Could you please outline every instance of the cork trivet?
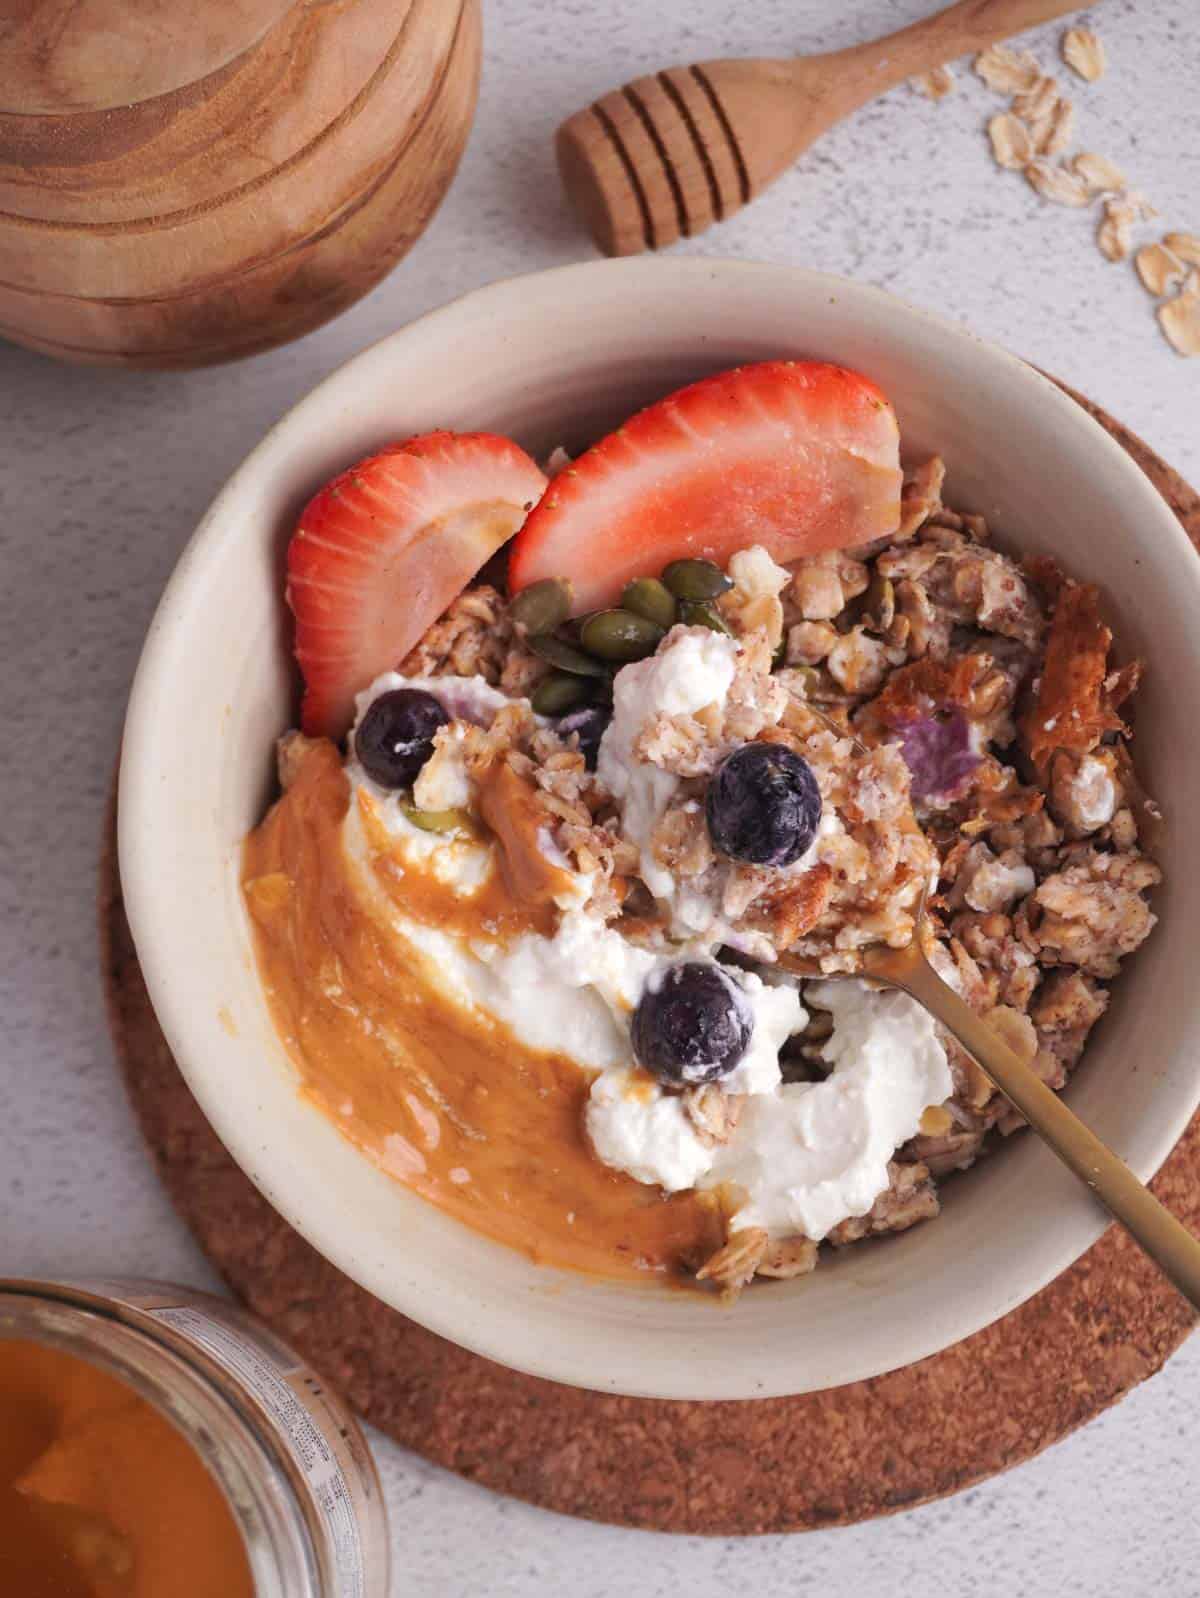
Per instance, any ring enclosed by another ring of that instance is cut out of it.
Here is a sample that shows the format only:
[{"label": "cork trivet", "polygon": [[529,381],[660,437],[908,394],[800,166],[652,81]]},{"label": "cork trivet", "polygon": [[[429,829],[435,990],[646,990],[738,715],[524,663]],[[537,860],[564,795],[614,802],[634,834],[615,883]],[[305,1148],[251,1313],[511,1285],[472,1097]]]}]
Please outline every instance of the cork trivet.
[{"label": "cork trivet", "polygon": [[[101,951],[115,1045],[136,1112],[166,1188],[202,1246],[236,1294],[338,1386],[363,1416],[403,1445],[470,1480],[554,1510],[622,1525],[686,1533],[747,1534],[810,1529],[860,1521],[951,1493],[1029,1458],[1089,1420],[1159,1369],[1194,1325],[1195,1316],[1121,1230],[1113,1226],[1086,1255],[1033,1299],[993,1325],[931,1358],[881,1377],[820,1393],[779,1400],[700,1403],[630,1399],[585,1392],[511,1372],[437,1337],[374,1299],[315,1252],[268,1204],[223,1149],[180,1076],[151,1010],[123,912],[110,819],[101,866]],[[1160,1198],[1194,1230],[1200,1230],[1200,1120],[1196,1116],[1153,1185]],[[1089,404],[1163,494],[1200,548],[1200,497],[1138,439]]]}]

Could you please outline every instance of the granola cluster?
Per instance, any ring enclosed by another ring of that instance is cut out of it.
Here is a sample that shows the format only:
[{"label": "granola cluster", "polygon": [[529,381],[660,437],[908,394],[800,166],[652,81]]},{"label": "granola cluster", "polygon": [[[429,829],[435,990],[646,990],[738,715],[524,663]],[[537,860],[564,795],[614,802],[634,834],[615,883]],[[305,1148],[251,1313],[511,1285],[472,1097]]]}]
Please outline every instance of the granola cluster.
[{"label": "granola cluster", "polygon": [[[730,945],[761,958],[788,951],[832,974],[856,969],[856,951],[875,941],[906,943],[925,899],[931,958],[941,974],[1055,1090],[1065,1085],[1109,999],[1108,985],[1155,924],[1146,896],[1161,874],[1141,848],[1159,815],[1136,782],[1123,709],[1139,680],[1136,662],[1114,670],[1096,589],[1073,581],[1045,556],[1017,561],[993,547],[985,518],[952,510],[941,501],[945,467],[936,457],[907,474],[898,535],[869,549],[816,556],[785,572],[758,549],[734,556],[719,610],[740,651],[724,704],[646,720],[634,756],[676,779],[649,843],[654,860],[727,926]],[[503,710],[489,729],[468,728],[463,753],[473,775],[503,762],[573,870],[592,875],[590,907],[639,942],[672,936],[670,917],[639,878],[639,852],[622,838],[615,806],[577,745],[521,704]],[[728,750],[755,739],[784,743],[806,759],[822,793],[824,821],[810,856],[787,867],[759,867],[718,857],[705,822],[704,795],[713,772]],[[938,1213],[937,1180],[972,1164],[995,1133],[1008,1134],[1022,1122],[955,1042],[945,1038],[956,1090],[891,1162],[889,1186],[867,1214],[842,1222],[827,1240],[835,1247],[914,1224]],[[401,667],[407,674],[479,674],[513,695],[525,695],[546,669],[508,622],[500,594],[483,586],[462,595]],[[733,1293],[754,1275],[791,1277],[813,1269],[819,1252],[813,1241],[742,1229],[697,1274]],[[737,1122],[741,1102],[714,1083],[690,1092],[687,1113],[705,1142],[726,1142]],[[809,1027],[785,1049],[785,1080],[820,1080],[831,1017],[809,1000]],[[431,772],[444,752],[440,733]]]},{"label": "granola cluster", "polygon": [[[689,715],[651,718],[634,747],[637,758],[681,779],[651,838],[651,856],[730,928],[730,941],[747,953],[769,959],[786,950],[819,957],[826,970],[854,969],[854,950],[869,942],[905,943],[913,932],[915,909],[933,864],[932,852],[916,825],[910,802],[908,771],[899,748],[881,746],[868,750],[837,723],[811,709],[786,671],[772,672],[769,634],[753,624],[742,636],[738,665],[726,704]],[[791,868],[762,867],[717,856],[705,818],[704,797],[713,770],[734,747],[754,739],[786,745],[807,760],[821,792],[826,823],[815,845],[815,858]],[[727,613],[735,627],[745,625],[744,595],[737,586],[727,598]]]},{"label": "granola cluster", "polygon": [[497,589],[482,583],[461,593],[397,668],[401,674],[411,677],[440,675],[477,676],[514,697],[527,696],[550,668],[525,648],[507,614],[506,602]]}]

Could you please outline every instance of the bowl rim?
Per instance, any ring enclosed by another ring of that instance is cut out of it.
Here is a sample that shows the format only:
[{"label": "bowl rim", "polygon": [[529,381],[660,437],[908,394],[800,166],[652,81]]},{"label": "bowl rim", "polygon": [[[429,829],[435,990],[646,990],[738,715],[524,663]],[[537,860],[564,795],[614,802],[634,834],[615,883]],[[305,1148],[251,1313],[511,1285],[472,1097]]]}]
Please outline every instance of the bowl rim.
[{"label": "bowl rim", "polygon": [[[222,561],[228,544],[240,536],[237,519],[226,514],[269,456],[308,427],[308,421],[385,351],[421,339],[469,309],[518,295],[537,294],[544,283],[573,287],[584,304],[597,280],[635,284],[657,277],[678,297],[691,282],[716,276],[746,280],[747,292],[758,292],[773,279],[875,306],[966,346],[994,372],[1005,370],[1069,427],[1080,431],[1121,477],[1135,513],[1157,524],[1153,535],[1173,539],[1180,562],[1196,562],[1196,553],[1172,511],[1130,456],[1088,412],[1039,369],[946,316],[911,304],[877,286],[788,264],[715,257],[647,257],[576,263],[499,278],[434,308],[370,344],[329,373],[283,414],[255,444],[217,493],[181,553],[154,612],[132,682],[120,758],[117,824],[121,881],[128,918],[152,1006],[187,1085],[233,1158],[285,1220],[337,1267],[386,1304],[460,1346],[530,1375],[574,1385],[661,1399],[782,1397],[798,1389],[734,1372],[724,1390],[698,1395],[683,1376],[678,1387],[648,1386],[633,1371],[583,1374],[569,1351],[529,1357],[526,1346],[481,1324],[466,1330],[434,1294],[415,1294],[354,1253],[337,1224],[305,1195],[304,1183],[286,1181],[287,1160],[277,1155],[268,1178],[263,1143],[226,1112],[218,1073],[188,1047],[189,1011],[195,1003],[175,980],[166,952],[171,911],[154,892],[154,877],[137,845],[159,800],[147,753],[153,747],[154,723],[176,610],[207,569]],[[986,1327],[1038,1292],[1085,1253],[1112,1222],[1097,1206],[1090,1219],[1085,1211],[1067,1228],[1053,1263],[1018,1280],[1008,1278],[941,1311],[935,1343],[912,1359],[924,1358]],[[1191,1103],[1181,1102],[1148,1156],[1133,1166],[1144,1181],[1160,1168],[1200,1102],[1200,1078]],[[850,1369],[834,1381],[815,1383],[805,1391],[862,1380],[910,1360]],[[1186,566],[1188,577],[1200,604],[1200,564]]]}]

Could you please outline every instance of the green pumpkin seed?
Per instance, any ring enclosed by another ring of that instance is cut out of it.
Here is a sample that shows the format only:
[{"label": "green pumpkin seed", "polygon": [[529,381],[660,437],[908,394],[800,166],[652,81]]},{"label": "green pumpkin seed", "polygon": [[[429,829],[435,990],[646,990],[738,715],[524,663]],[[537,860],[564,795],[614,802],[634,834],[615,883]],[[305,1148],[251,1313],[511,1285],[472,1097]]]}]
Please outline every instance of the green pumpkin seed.
[{"label": "green pumpkin seed", "polygon": [[458,808],[441,811],[425,811],[412,804],[401,801],[400,808],[407,819],[422,831],[444,834],[459,831],[475,832],[474,822],[469,812]]},{"label": "green pumpkin seed", "polygon": [[685,625],[705,627],[715,632],[729,636],[733,636],[732,630],[715,605],[709,602],[696,602],[682,601],[680,607],[680,619]]},{"label": "green pumpkin seed", "polygon": [[513,623],[529,634],[543,634],[552,632],[566,620],[571,610],[572,592],[570,583],[564,579],[552,578],[539,581],[522,590],[509,603],[509,616]]},{"label": "green pumpkin seed", "polygon": [[822,682],[821,673],[815,668],[811,666],[800,666],[793,669],[791,687],[802,689],[803,697],[810,700],[816,697],[821,688]]},{"label": "green pumpkin seed", "polygon": [[704,559],[682,559],[670,563],[662,573],[662,581],[671,593],[682,601],[700,602],[714,599],[731,588],[733,583],[716,564]]},{"label": "green pumpkin seed", "polygon": [[614,672],[610,671],[603,679],[597,680],[591,685],[594,689],[592,703],[601,707],[606,707],[611,710],[613,703],[613,692]]},{"label": "green pumpkin seed", "polygon": [[551,634],[530,635],[527,640],[528,647],[537,655],[559,670],[578,676],[599,678],[606,675],[606,668],[598,661],[574,646]]},{"label": "green pumpkin seed", "polygon": [[894,585],[890,579],[877,572],[873,577],[869,587],[864,596],[862,618],[865,625],[872,631],[885,632],[890,627],[895,616],[895,600]]},{"label": "green pumpkin seed", "polygon": [[537,684],[531,696],[532,709],[540,715],[557,716],[583,703],[590,695],[590,683],[584,677],[558,672],[552,672]]},{"label": "green pumpkin seed", "polygon": [[621,595],[621,608],[643,617],[667,630],[674,624],[676,617],[676,600],[664,583],[654,578],[644,577],[628,582]]},{"label": "green pumpkin seed", "polygon": [[581,643],[586,650],[603,660],[624,663],[644,658],[653,653],[664,634],[664,628],[640,615],[618,608],[596,613],[585,620],[581,633]]}]

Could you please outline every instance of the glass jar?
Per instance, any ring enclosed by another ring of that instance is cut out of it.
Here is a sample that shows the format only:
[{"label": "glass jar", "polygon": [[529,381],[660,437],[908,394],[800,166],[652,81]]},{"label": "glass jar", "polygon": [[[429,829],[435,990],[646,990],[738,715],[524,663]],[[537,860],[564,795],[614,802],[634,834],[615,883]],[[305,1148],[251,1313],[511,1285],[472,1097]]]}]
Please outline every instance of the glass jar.
[{"label": "glass jar", "polygon": [[139,1280],[51,1281],[0,1280],[0,1339],[24,1339],[82,1357],[120,1379],[174,1423],[217,1479],[240,1530],[258,1598],[387,1598],[389,1542],[378,1474],[359,1426],[347,1408],[296,1355],[266,1327],[231,1303],[192,1289]]}]

